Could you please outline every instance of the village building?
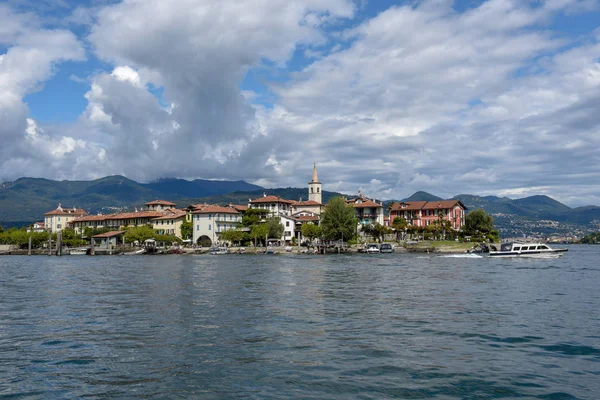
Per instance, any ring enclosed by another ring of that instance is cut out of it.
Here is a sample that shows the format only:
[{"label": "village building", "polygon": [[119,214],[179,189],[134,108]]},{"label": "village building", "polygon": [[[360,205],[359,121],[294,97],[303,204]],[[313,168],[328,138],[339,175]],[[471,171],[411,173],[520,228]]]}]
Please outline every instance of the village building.
[{"label": "village building", "polygon": [[313,214],[320,215],[324,208],[323,204],[317,202],[313,200],[304,201],[300,200],[292,204],[292,214],[296,214],[302,212],[307,212]]},{"label": "village building", "polygon": [[76,207],[70,208],[63,208],[60,203],[57,208],[51,211],[44,214],[44,225],[45,229],[51,232],[58,232],[68,227],[68,224],[75,219],[80,217],[87,216],[87,212],[81,209],[77,209]]},{"label": "village building", "polygon": [[70,226],[78,233],[80,233],[86,228],[91,228],[95,229],[108,228],[117,230],[146,225],[153,226],[153,219],[166,215],[165,213],[160,211],[133,211],[135,212],[130,212],[102,215],[85,216],[73,220],[69,222]]},{"label": "village building", "polygon": [[436,221],[443,220],[449,221],[454,230],[459,230],[465,223],[465,218],[467,207],[459,200],[441,200],[435,201],[396,202],[392,205],[390,213],[390,219],[393,223],[394,218],[404,218],[410,225],[418,227],[425,227],[430,225]]},{"label": "village building", "polygon": [[38,233],[43,232],[46,230],[45,227],[45,223],[43,222],[36,222],[30,226],[27,230],[27,233],[33,232]]},{"label": "village building", "polygon": [[115,249],[120,245],[123,244],[124,236],[125,231],[112,231],[92,236],[92,239],[95,251],[104,252],[110,252]]},{"label": "village building", "polygon": [[181,232],[181,226],[186,220],[187,213],[185,210],[181,210],[169,208],[165,210],[164,215],[152,219],[152,227],[158,234],[175,236],[183,239]]},{"label": "village building", "polygon": [[172,209],[176,208],[176,204],[175,203],[164,200],[156,200],[149,202],[145,203],[145,210],[148,211],[160,211],[158,212],[164,211],[168,209]]},{"label": "village building", "polygon": [[369,224],[373,225],[377,224],[384,225],[384,213],[383,202],[379,203],[366,197],[359,190],[357,198],[347,199],[346,203],[355,209],[356,215],[359,225],[363,226]]},{"label": "village building", "polygon": [[319,181],[316,167],[316,163],[314,163],[313,168],[312,178],[308,185],[308,200],[322,205],[322,185]]},{"label": "village building", "polygon": [[193,243],[203,246],[211,246],[219,242],[221,233],[229,230],[236,229],[241,221],[242,217],[240,212],[233,208],[216,205],[206,205],[193,205],[192,217],[193,227]]},{"label": "village building", "polygon": [[261,197],[254,200],[250,199],[248,204],[248,208],[263,210],[267,213],[268,216],[292,215],[292,205],[296,202],[284,199],[278,196],[268,195],[266,193]]}]

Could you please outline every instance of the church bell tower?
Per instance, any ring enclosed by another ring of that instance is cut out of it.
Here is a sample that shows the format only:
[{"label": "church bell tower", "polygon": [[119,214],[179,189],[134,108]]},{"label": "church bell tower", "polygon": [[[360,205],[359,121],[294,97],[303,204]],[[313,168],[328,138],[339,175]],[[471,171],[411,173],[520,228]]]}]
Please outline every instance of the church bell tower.
[{"label": "church bell tower", "polygon": [[309,201],[314,201],[322,204],[322,184],[319,182],[317,173],[316,164],[315,162],[313,169],[312,178],[308,185],[308,197]]}]

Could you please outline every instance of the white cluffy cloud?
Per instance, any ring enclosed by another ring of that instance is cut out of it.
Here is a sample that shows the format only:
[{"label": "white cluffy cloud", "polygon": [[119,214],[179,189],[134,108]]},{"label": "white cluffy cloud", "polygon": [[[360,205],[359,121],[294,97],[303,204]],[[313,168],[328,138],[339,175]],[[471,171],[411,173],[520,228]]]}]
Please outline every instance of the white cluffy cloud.
[{"label": "white cluffy cloud", "polygon": [[[168,176],[243,179],[270,185],[304,185],[315,160],[326,189],[354,192],[360,189],[373,197],[398,198],[426,189],[444,197],[462,193],[547,193],[572,204],[600,201],[600,188],[589,184],[600,179],[598,148],[600,119],[600,34],[594,33],[572,36],[552,30],[553,19],[598,10],[595,0],[548,0],[540,2],[513,0],[489,0],[458,13],[450,0],[424,0],[390,8],[369,19],[357,20],[364,2],[345,0],[258,0],[254,1],[214,0],[125,0],[74,11],[70,21],[86,25],[88,34],[80,39],[65,29],[51,30],[30,14],[20,14],[0,5],[0,47],[8,49],[0,58],[0,138],[11,145],[0,149],[0,180],[26,175],[68,178],[124,174],[139,181]],[[79,81],[89,85],[86,109],[74,124],[46,125],[33,121],[23,99],[50,78],[60,62],[85,59],[83,42],[108,68]],[[265,72],[255,87],[267,86],[268,94],[259,89],[240,88],[248,72]]]}]

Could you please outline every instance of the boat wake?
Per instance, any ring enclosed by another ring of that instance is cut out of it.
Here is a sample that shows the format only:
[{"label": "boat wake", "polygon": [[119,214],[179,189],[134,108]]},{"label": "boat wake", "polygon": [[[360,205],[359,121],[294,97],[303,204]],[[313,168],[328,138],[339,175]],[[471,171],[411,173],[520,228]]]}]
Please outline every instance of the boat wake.
[{"label": "boat wake", "polygon": [[483,256],[476,254],[451,254],[447,255],[443,255],[439,257],[446,258],[483,258]]}]

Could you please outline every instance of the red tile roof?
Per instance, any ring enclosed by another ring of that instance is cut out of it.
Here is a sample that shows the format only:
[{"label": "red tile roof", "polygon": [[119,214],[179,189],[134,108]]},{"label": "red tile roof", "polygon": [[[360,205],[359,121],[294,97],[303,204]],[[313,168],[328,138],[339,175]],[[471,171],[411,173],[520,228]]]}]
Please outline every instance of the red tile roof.
[{"label": "red tile roof", "polygon": [[383,206],[381,204],[374,202],[370,200],[364,200],[360,203],[351,203],[350,205],[355,208],[382,208]]},{"label": "red tile roof", "polygon": [[82,209],[72,208],[64,208],[59,206],[57,209],[51,211],[44,214],[45,216],[56,215],[76,215],[83,216],[88,215],[86,211]]},{"label": "red tile roof", "polygon": [[108,238],[120,235],[125,233],[125,231],[109,231],[111,232],[101,233],[103,234],[94,235],[93,238]]},{"label": "red tile roof", "polygon": [[229,204],[228,206],[233,208],[240,212],[244,212],[247,211],[248,207],[247,205],[241,205]]},{"label": "red tile roof", "polygon": [[233,208],[231,207],[227,207],[216,205],[198,205],[198,207],[194,209],[193,214],[216,213],[218,213],[239,214],[239,212]]},{"label": "red tile roof", "polygon": [[[466,210],[466,206],[459,200],[439,200],[437,201],[432,201],[428,202],[426,201],[404,202],[399,202],[393,203],[391,210],[392,212],[397,211],[412,211],[432,209],[447,209],[452,208],[456,205],[459,205]],[[406,205],[403,209],[402,205]]]},{"label": "red tile roof", "polygon": [[300,221],[319,221],[319,217],[317,216],[299,216],[297,217],[294,218]]},{"label": "red tile roof", "polygon": [[82,222],[104,221],[109,220],[129,219],[144,218],[153,218],[160,217],[164,215],[164,213],[160,211],[141,211],[136,212],[120,213],[114,214],[100,215],[86,216],[78,218],[69,223]]},{"label": "red tile roof", "polygon": [[176,219],[180,218],[185,217],[187,213],[184,211],[177,210],[177,211],[168,213],[166,215],[155,218],[152,219],[154,220],[163,220]]},{"label": "red tile roof", "polygon": [[[395,211],[412,211],[421,210],[423,206],[427,205],[427,201],[415,201],[413,202],[397,202],[393,203],[391,210],[392,212]],[[402,205],[406,205],[403,208]]]},{"label": "red tile roof", "polygon": [[155,200],[144,204],[147,205],[161,205],[172,206],[176,206],[176,204],[168,201],[162,200]]},{"label": "red tile roof", "polygon": [[422,208],[425,209],[448,209],[453,207],[458,204],[459,205],[466,209],[466,207],[459,201],[461,200],[442,200],[438,201],[433,201],[427,202],[427,204]]},{"label": "red tile roof", "polygon": [[266,196],[255,199],[250,201],[251,204],[262,203],[279,203],[292,204],[296,202],[290,200],[284,199],[278,196],[271,195],[267,196]]},{"label": "red tile roof", "polygon": [[293,203],[292,205],[295,206],[322,206],[322,204],[313,200],[309,200],[305,201],[298,201]]},{"label": "red tile roof", "polygon": [[132,212],[115,214],[107,215],[107,219],[117,220],[120,219],[126,219],[149,218],[153,218],[158,217],[163,215],[163,212],[157,211],[140,211],[136,212]]},{"label": "red tile roof", "polygon": [[68,223],[81,222],[101,221],[102,221],[107,219],[107,215],[87,215],[89,216],[80,217],[73,220]]}]

